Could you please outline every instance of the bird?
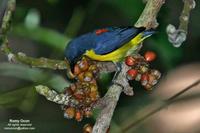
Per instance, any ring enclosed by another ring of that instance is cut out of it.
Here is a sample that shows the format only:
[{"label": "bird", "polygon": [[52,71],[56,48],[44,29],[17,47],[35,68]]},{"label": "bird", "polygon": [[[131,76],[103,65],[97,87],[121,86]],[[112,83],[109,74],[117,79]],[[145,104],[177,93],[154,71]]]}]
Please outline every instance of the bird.
[{"label": "bird", "polygon": [[124,27],[108,27],[94,30],[94,31],[84,34],[74,39],[68,43],[65,49],[64,54],[65,58],[72,69],[74,65],[81,57],[86,56],[91,59],[93,60],[100,61],[110,61],[116,64],[118,64],[127,56],[133,53],[140,45],[143,40],[149,37],[156,32],[152,29],[147,30],[143,27],[135,28],[137,27],[130,26],[126,26]]}]

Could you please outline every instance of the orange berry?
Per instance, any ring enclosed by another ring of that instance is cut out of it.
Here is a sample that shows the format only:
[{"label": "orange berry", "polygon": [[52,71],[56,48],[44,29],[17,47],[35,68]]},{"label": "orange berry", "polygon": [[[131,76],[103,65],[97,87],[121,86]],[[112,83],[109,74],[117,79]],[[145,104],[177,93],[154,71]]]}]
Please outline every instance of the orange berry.
[{"label": "orange berry", "polygon": [[155,52],[151,51],[147,51],[144,56],[146,61],[150,62],[154,60],[155,60],[156,56]]},{"label": "orange berry", "polygon": [[79,66],[76,64],[74,67],[74,74],[76,75],[80,74],[81,71]]},{"label": "orange berry", "polygon": [[75,108],[71,107],[70,107],[66,109],[65,112],[65,116],[69,119],[73,118],[75,115]]},{"label": "orange berry", "polygon": [[80,68],[82,71],[86,71],[89,67],[89,65],[86,59],[82,59],[84,60],[81,60],[79,64],[78,64]]},{"label": "orange berry", "polygon": [[83,117],[81,112],[80,111],[76,111],[75,119],[78,121],[81,121]]},{"label": "orange berry", "polygon": [[98,97],[98,92],[96,91],[94,91],[89,94],[89,95],[92,101],[96,101]]},{"label": "orange berry", "polygon": [[95,92],[98,91],[97,85],[93,84],[91,84],[90,87],[91,92]]},{"label": "orange berry", "polygon": [[92,127],[93,129],[92,125],[88,124],[87,124],[85,125],[84,125],[83,129],[83,133],[92,133]]},{"label": "orange berry", "polygon": [[84,72],[80,73],[78,76],[78,80],[82,82],[83,80],[84,82]]}]

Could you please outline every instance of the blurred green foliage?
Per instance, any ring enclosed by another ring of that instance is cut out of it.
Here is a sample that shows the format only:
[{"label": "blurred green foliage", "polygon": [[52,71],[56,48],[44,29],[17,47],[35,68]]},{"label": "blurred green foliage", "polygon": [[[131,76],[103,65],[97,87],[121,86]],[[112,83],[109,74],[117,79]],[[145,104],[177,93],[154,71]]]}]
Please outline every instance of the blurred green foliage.
[{"label": "blurred green foliage", "polygon": [[[100,0],[87,0],[83,1],[79,0],[74,1],[70,0],[31,0],[29,1],[23,0],[18,1],[14,21],[13,19],[10,35],[12,40],[12,36],[18,37],[18,41],[24,38],[35,42],[34,43],[39,52],[38,56],[42,53],[46,53],[46,57],[53,58],[57,58],[57,56],[63,55],[64,48],[71,38],[99,27],[110,26],[116,26],[133,25],[141,13],[144,7],[142,0]],[[53,103],[46,102],[44,106],[43,106],[37,102],[38,96],[35,91],[34,86],[40,84],[46,85],[60,92],[70,83],[65,78],[64,74],[53,72],[49,70],[42,70],[21,65],[5,63],[0,63],[0,77],[14,77],[21,80],[20,84],[11,88],[8,92],[0,89],[0,106],[5,110],[11,109],[15,114],[16,110],[13,108],[16,108],[23,112],[19,118],[30,114],[29,118],[35,120],[31,115],[36,108],[43,112],[48,106],[53,114],[51,116],[53,120],[59,117],[60,122],[54,121],[52,126],[45,130],[39,124],[34,126],[40,127],[42,131],[52,131],[57,128],[60,133],[70,129],[70,125],[67,130],[66,127],[69,126],[60,123],[67,120],[61,121],[62,116],[57,115],[62,113],[59,108],[55,108]],[[199,52],[200,48],[199,41],[200,37],[198,33],[200,28],[198,24],[200,8],[196,8],[192,13],[189,31],[188,39],[181,48],[175,48],[168,42],[165,28],[168,23],[178,24],[178,16],[181,10],[181,3],[176,1],[168,1],[159,14],[158,20],[160,24],[157,34],[153,36],[145,42],[141,53],[147,50],[153,50],[157,53],[158,57],[153,65],[156,69],[161,70],[164,74],[176,67],[183,64],[200,61],[200,56]],[[123,94],[117,107],[111,127],[111,132],[120,132],[124,125],[123,123],[130,124],[137,116],[135,114],[141,110],[148,111],[148,106],[153,105],[153,101],[149,96],[149,94],[144,91],[141,86],[134,83],[135,95],[134,97],[125,97]],[[103,89],[102,94],[104,94],[107,87],[110,83],[111,79],[110,75],[104,75],[101,79],[100,85]],[[40,116],[40,119],[49,119],[44,116]],[[6,122],[7,118],[0,120]],[[19,49],[18,45],[15,49]],[[6,85],[1,88],[6,88]],[[24,46],[30,44],[23,44]],[[1,87],[3,83],[0,82]],[[82,127],[83,123],[80,124]],[[31,51],[26,51],[27,53]]]}]

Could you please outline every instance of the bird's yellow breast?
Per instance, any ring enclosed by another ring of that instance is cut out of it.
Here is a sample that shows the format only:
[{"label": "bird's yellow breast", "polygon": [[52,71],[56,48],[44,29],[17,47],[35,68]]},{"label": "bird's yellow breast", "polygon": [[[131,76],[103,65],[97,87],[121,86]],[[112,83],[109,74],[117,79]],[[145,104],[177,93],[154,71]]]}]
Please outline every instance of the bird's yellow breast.
[{"label": "bird's yellow breast", "polygon": [[142,37],[142,33],[139,34],[130,41],[129,42],[125,44],[121,47],[117,49],[116,50],[104,55],[99,55],[95,53],[93,49],[89,50],[86,51],[85,55],[94,60],[101,61],[110,61],[117,62],[121,60],[126,56],[128,51],[133,50],[144,40]]}]

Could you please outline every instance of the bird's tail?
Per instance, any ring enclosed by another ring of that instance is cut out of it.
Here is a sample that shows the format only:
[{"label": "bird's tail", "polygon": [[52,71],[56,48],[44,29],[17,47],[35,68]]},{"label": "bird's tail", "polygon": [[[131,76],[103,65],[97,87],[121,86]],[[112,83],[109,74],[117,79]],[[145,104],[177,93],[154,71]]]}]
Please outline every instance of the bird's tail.
[{"label": "bird's tail", "polygon": [[137,42],[137,44],[139,44],[145,40],[147,38],[156,33],[156,31],[152,29],[148,29],[150,30],[146,30],[142,32],[139,34],[138,33],[138,38],[139,38]]},{"label": "bird's tail", "polygon": [[151,29],[143,31],[143,38],[145,38],[149,37],[157,32],[153,29]]}]

